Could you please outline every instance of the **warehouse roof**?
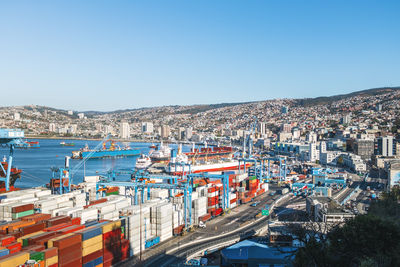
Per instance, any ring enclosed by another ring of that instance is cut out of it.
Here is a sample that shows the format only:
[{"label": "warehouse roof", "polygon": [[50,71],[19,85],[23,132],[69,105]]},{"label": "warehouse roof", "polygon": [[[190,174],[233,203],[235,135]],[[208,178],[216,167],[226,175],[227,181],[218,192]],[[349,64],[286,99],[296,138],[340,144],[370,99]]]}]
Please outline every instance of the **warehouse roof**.
[{"label": "warehouse roof", "polygon": [[271,248],[266,245],[261,244],[253,241],[246,240],[236,244],[225,249],[221,252],[222,256],[229,259],[235,259],[242,260],[253,259],[276,260],[282,260],[288,257],[290,257],[295,248],[279,248],[279,249],[271,247]]}]

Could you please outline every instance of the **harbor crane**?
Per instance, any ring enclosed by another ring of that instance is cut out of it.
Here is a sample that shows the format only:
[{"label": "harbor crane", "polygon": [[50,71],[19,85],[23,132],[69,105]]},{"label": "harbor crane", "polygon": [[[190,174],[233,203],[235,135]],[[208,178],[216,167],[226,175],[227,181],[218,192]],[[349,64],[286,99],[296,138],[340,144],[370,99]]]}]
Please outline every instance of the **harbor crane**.
[{"label": "harbor crane", "polygon": [[[24,143],[23,139],[24,137],[24,132],[19,129],[0,129],[0,145],[2,146],[9,147],[10,149],[8,160],[0,164],[1,169],[0,170],[5,176],[0,175],[0,182],[4,183],[5,191],[9,191],[11,186],[13,185],[17,176],[11,177],[13,170],[12,165],[13,159],[13,155],[15,147]],[[7,170],[3,167],[6,166]]]}]

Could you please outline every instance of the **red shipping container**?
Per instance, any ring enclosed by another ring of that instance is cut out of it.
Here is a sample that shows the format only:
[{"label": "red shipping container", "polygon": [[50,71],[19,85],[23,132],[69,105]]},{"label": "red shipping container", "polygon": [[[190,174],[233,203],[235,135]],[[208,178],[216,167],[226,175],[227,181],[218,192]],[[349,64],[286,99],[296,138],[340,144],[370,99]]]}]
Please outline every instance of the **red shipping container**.
[{"label": "red shipping container", "polygon": [[54,263],[56,264],[53,264],[47,267],[59,267],[58,264],[59,263]]},{"label": "red shipping container", "polygon": [[31,220],[32,221],[38,222],[45,221],[51,218],[51,215],[49,214],[37,213],[35,214],[29,215],[22,217],[21,216],[21,220],[27,221]]},{"label": "red shipping container", "polygon": [[10,255],[11,254],[21,251],[22,245],[22,244],[18,242],[14,242],[12,243],[11,243],[6,246],[5,246],[9,251]]},{"label": "red shipping container", "polygon": [[107,260],[109,261],[103,261],[103,267],[111,267],[112,265],[112,260]]},{"label": "red shipping container", "polygon": [[104,234],[103,235],[103,241],[117,240],[115,239],[117,238],[121,238],[121,228],[117,228],[117,229],[111,231]]},{"label": "red shipping container", "polygon": [[3,247],[8,245],[12,243],[16,240],[14,236],[8,235],[9,236],[5,236],[0,238],[0,243],[2,247],[3,245]]},{"label": "red shipping container", "polygon": [[42,251],[46,248],[42,245],[38,245],[34,244],[36,245],[30,245],[22,248],[22,251],[29,251],[27,252],[36,251]]},{"label": "red shipping container", "polygon": [[[77,234],[75,234],[70,236],[54,241],[53,244],[56,248],[57,246],[59,250],[75,245],[77,246],[75,247],[81,247],[81,235]],[[61,254],[60,252],[59,254]]]},{"label": "red shipping container", "polygon": [[53,236],[47,236],[43,238],[39,238],[41,239],[35,241],[36,246],[37,245],[40,245],[46,247],[48,247],[48,241],[51,239],[61,236],[62,234],[55,233]]},{"label": "red shipping container", "polygon": [[99,250],[83,257],[82,262],[84,264],[85,264],[98,258],[103,256],[103,250]]},{"label": "red shipping container", "polygon": [[55,247],[51,247],[53,248],[50,248],[43,250],[45,258],[46,259],[48,259],[58,255],[58,249]]},{"label": "red shipping container", "polygon": [[76,217],[71,219],[71,223],[74,225],[80,225],[81,223],[81,218],[80,217]]},{"label": "red shipping container", "polygon": [[63,223],[70,223],[71,219],[69,216],[56,216],[58,217],[54,217],[48,220],[47,221],[47,227],[49,227]]},{"label": "red shipping container", "polygon": [[77,258],[75,259],[71,259],[71,261],[64,262],[63,260],[61,263],[59,258],[58,267],[81,267],[82,265],[82,258]]},{"label": "red shipping container", "polygon": [[200,216],[199,219],[200,221],[204,222],[208,221],[211,217],[211,214],[205,214],[207,215]]},{"label": "red shipping container", "polygon": [[67,227],[56,231],[59,233],[61,233],[65,234],[75,232],[79,230],[83,229],[86,227],[83,225],[74,225]]},{"label": "red shipping container", "polygon": [[20,233],[21,231],[22,235],[26,235],[40,231],[44,229],[46,225],[46,222],[42,221],[44,222],[35,223],[37,224],[27,226],[20,228]]},{"label": "red shipping container", "polygon": [[31,237],[28,238],[28,243],[29,245],[33,245],[37,243],[38,242],[43,239],[50,238],[54,237],[56,234],[55,232],[47,232]]},{"label": "red shipping container", "polygon": [[[82,264],[82,251],[81,246],[76,246],[72,245],[72,246],[67,247],[58,251],[58,261],[59,265],[66,265],[67,263],[74,262],[78,259],[80,259],[80,264]],[[73,265],[68,265],[71,266]]]},{"label": "red shipping container", "polygon": [[18,213],[30,210],[33,210],[34,208],[34,204],[23,204],[19,206],[17,206],[12,208],[12,213]]},{"label": "red shipping container", "polygon": [[60,223],[62,224],[58,224],[44,229],[44,231],[49,232],[55,232],[62,229],[72,226],[72,224],[70,223]]}]

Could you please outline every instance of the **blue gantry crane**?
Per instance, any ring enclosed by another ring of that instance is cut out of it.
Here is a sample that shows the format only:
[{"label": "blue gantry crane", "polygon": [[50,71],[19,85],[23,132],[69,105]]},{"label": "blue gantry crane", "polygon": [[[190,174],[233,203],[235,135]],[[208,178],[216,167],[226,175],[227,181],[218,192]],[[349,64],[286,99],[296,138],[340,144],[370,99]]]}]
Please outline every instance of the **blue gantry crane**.
[{"label": "blue gantry crane", "polygon": [[3,164],[0,164],[1,168],[1,170],[5,175],[5,177],[0,177],[0,181],[4,183],[4,187],[6,191],[10,191],[10,184],[14,182],[13,180],[11,183],[10,178],[12,170],[13,155],[15,147],[19,145],[23,144],[24,133],[22,130],[18,129],[0,129],[0,142],[1,146],[9,147],[11,149],[10,150],[7,163],[7,170],[4,169]]}]

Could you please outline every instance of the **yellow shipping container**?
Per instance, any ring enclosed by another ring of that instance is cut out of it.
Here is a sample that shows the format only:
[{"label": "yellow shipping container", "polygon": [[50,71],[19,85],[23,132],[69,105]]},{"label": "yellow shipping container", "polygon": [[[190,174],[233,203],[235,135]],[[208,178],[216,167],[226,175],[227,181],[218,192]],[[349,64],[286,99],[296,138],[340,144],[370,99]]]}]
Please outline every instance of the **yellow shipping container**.
[{"label": "yellow shipping container", "polygon": [[103,238],[102,235],[100,235],[89,239],[82,242],[82,246],[83,248],[91,246],[98,243],[102,243]]},{"label": "yellow shipping container", "polygon": [[19,252],[21,253],[12,254],[12,256],[7,257],[0,260],[0,267],[5,267],[18,266],[24,264],[28,259],[29,261],[30,254],[26,252]]},{"label": "yellow shipping container", "polygon": [[60,236],[54,238],[49,240],[47,244],[48,249],[49,248],[53,247],[53,242],[67,237],[75,234],[73,233],[70,233]]},{"label": "yellow shipping container", "polygon": [[54,264],[58,263],[58,257],[57,255],[48,259],[46,259],[45,264],[46,267],[50,266]]},{"label": "yellow shipping container", "polygon": [[86,256],[90,254],[99,250],[102,250],[103,248],[103,246],[102,241],[101,243],[97,243],[92,245],[93,246],[87,246],[89,247],[82,248],[82,256]]},{"label": "yellow shipping container", "polygon": [[96,267],[103,267],[103,263],[100,264],[95,266]]},{"label": "yellow shipping container", "polygon": [[102,228],[103,232],[103,234],[111,231],[121,227],[121,222],[119,219],[118,221],[114,221],[104,225]]}]

